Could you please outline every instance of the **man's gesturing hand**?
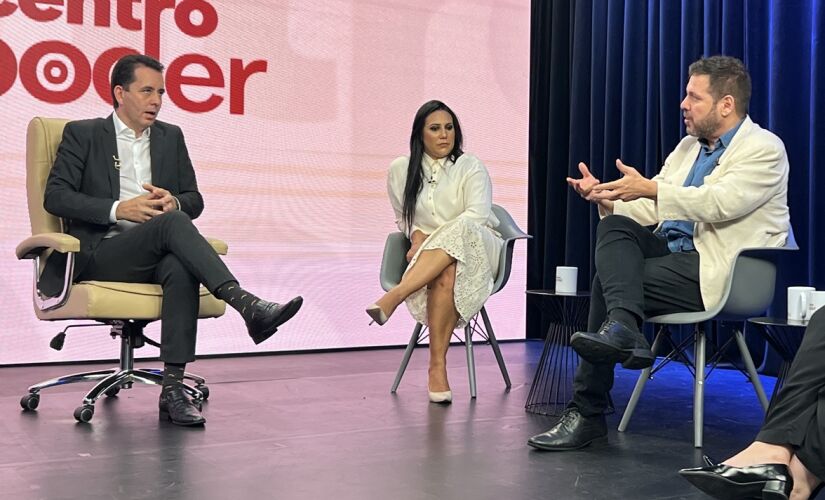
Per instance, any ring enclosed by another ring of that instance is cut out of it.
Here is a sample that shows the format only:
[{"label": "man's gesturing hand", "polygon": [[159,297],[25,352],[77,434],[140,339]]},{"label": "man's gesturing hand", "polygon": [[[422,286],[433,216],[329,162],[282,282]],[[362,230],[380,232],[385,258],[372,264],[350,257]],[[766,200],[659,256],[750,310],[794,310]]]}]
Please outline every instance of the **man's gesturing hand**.
[{"label": "man's gesturing hand", "polygon": [[592,175],[585,163],[581,162],[577,165],[582,175],[582,179],[574,179],[570,177],[565,178],[567,182],[581,197],[589,200],[589,196],[592,190],[600,181]]},{"label": "man's gesturing hand", "polygon": [[658,185],[656,182],[646,178],[639,173],[635,168],[623,164],[618,158],[616,164],[617,168],[624,175],[620,179],[610,182],[600,184],[593,186],[592,191],[587,198],[591,200],[629,201],[641,198],[645,198],[656,199],[658,191]]}]

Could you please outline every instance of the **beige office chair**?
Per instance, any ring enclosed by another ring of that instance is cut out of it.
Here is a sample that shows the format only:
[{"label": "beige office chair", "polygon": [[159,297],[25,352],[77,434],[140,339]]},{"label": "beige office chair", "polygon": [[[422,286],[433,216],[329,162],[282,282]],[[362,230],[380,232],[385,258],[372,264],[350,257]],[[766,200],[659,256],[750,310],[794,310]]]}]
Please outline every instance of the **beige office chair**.
[{"label": "beige office chair", "polygon": [[[77,382],[98,381],[75,410],[74,415],[79,422],[89,422],[94,414],[94,404],[102,395],[114,396],[123,388],[131,388],[133,382],[162,384],[161,369],[134,368],[134,349],[146,344],[159,345],[143,336],[144,325],[161,318],[162,292],[160,285],[95,281],[72,283],[71,279],[75,253],[79,251],[80,241],[63,232],[63,220],[48,213],[43,207],[45,186],[67,120],[36,117],[29,124],[27,132],[26,159],[27,178],[26,187],[32,235],[16,246],[17,259],[31,259],[34,263],[33,301],[36,317],[46,321],[71,320],[93,320],[95,325],[111,325],[111,338],[120,338],[120,366],[116,368],[73,374],[52,379],[30,386],[20,405],[27,411],[35,410],[39,405],[41,389]],[[38,282],[45,261],[52,252],[68,253],[62,293],[55,297],[44,296],[39,289]],[[226,305],[201,287],[199,318],[210,318],[224,315]],[[188,373],[186,379],[194,382],[194,387],[187,386],[187,392],[199,403],[210,396],[204,378]],[[60,350],[67,329],[76,326],[90,326],[86,325],[70,325],[51,341],[51,347]],[[218,255],[227,254],[227,246],[223,241],[208,239]]]}]

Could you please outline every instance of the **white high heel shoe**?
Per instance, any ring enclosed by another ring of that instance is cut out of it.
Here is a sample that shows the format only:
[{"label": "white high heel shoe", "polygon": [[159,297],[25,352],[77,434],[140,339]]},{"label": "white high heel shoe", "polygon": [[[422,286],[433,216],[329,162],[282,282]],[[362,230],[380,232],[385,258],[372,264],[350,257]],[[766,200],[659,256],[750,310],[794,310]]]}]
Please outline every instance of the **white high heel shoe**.
[{"label": "white high heel shoe", "polygon": [[428,391],[429,401],[433,403],[446,404],[450,404],[452,400],[452,390],[442,391],[438,392],[430,391],[428,386]]},{"label": "white high heel shoe", "polygon": [[366,308],[366,312],[372,319],[376,323],[380,326],[385,324],[388,320],[388,316],[384,312],[377,304],[373,304]]}]

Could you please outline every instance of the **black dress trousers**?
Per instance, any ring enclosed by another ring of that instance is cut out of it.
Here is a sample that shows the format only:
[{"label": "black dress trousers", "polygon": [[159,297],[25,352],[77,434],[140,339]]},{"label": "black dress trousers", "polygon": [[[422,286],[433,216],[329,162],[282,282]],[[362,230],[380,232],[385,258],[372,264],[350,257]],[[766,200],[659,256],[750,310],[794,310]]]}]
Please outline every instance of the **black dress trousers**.
[{"label": "black dress trousers", "polygon": [[[682,252],[671,252],[664,237],[657,235],[631,218],[619,215],[610,215],[601,220],[598,227],[595,254],[596,274],[592,282],[590,307],[588,318],[588,331],[596,332],[613,309],[622,308],[641,318],[671,313],[700,311],[704,309],[699,286],[699,255],[696,251]],[[573,383],[574,393],[572,404],[585,416],[602,414],[608,406],[608,394],[614,383],[614,364],[596,365],[581,359]]]},{"label": "black dress trousers", "polygon": [[767,414],[762,428],[755,440],[767,443],[793,447],[797,456],[807,469],[819,478],[825,480],[825,309],[820,309],[811,318],[798,351],[792,363],[786,379],[773,405]]},{"label": "black dress trousers", "polygon": [[199,301],[198,291],[201,283],[212,292],[228,281],[237,281],[218,255],[193,224],[190,217],[183,211],[171,211],[155,217],[120,234],[102,241],[94,251],[89,263],[78,277],[77,281],[94,280],[161,284],[164,296],[161,317],[161,360],[171,363],[186,363],[195,360],[195,350]]}]

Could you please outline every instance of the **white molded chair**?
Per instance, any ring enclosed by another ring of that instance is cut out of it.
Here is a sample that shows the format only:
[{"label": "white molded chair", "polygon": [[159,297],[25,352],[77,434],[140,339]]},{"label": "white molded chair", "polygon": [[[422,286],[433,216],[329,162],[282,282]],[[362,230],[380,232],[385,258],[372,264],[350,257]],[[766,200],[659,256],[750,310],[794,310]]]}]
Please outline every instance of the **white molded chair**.
[{"label": "white molded chair", "polygon": [[[798,249],[791,227],[784,247],[742,249],[737,255],[732,272],[721,300],[717,306],[707,311],[667,314],[649,318],[646,322],[661,325],[652,345],[653,353],[667,340],[673,349],[657,366],[642,370],[621,420],[618,430],[622,432],[626,430],[647,381],[668,362],[678,358],[685,362],[695,378],[693,415],[694,421],[694,446],[700,448],[703,443],[703,420],[706,355],[706,335],[701,325],[711,320],[743,322],[751,317],[763,315],[774,299],[776,272],[776,260],[779,255]],[[749,352],[742,331],[737,328],[732,339],[738,347],[748,375],[763,409],[768,410],[768,401]],[[677,345],[669,338],[668,325],[683,325],[694,324],[696,328],[692,339]],[[714,364],[721,359],[731,341],[727,341],[710,361]],[[694,361],[690,362],[683,350],[694,344]]]},{"label": "white molded chair", "polygon": [[[510,379],[486,310],[483,306],[478,314],[465,326],[463,340],[454,332],[454,336],[465,344],[471,397],[475,398],[477,394],[472,336],[477,333],[490,343],[502,374],[506,387],[511,388]],[[516,240],[530,238],[531,236],[523,232],[504,208],[494,204],[491,209],[501,223],[495,228],[504,240],[497,277],[494,283],[492,294],[496,293],[506,285],[510,275],[514,245]],[[402,232],[395,232],[388,235],[385,245],[380,274],[381,287],[387,292],[399,283],[407,265],[406,254],[410,247],[410,242]],[[421,323],[417,323],[405,351],[390,392],[395,393],[401,381],[415,346],[427,337],[426,328]],[[480,314],[484,328],[477,322]]]}]

